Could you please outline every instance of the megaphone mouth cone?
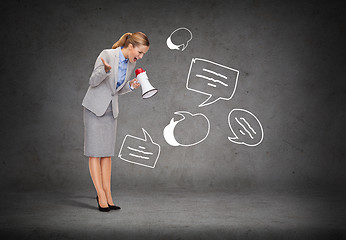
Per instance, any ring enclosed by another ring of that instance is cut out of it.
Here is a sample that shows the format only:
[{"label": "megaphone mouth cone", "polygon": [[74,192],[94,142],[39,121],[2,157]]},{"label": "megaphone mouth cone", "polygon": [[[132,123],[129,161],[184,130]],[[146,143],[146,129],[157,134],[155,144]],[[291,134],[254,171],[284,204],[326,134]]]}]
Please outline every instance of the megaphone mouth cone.
[{"label": "megaphone mouth cone", "polygon": [[145,99],[147,99],[157,94],[158,90],[156,89],[152,89],[142,94],[142,98]]}]

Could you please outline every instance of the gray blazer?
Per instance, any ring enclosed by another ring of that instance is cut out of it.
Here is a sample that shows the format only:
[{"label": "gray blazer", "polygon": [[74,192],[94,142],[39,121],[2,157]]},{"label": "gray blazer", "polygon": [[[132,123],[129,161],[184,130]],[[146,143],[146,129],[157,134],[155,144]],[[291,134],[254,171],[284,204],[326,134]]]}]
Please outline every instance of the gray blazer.
[{"label": "gray blazer", "polygon": [[[110,102],[112,101],[113,118],[117,118],[119,112],[118,103],[118,95],[121,95],[131,91],[128,81],[130,81],[131,74],[135,67],[135,63],[128,62],[125,80],[121,86],[116,89],[116,85],[118,77],[117,74],[118,73],[119,55],[120,47],[114,49],[106,49],[101,52],[98,57],[95,63],[94,69],[90,77],[89,82],[90,85],[84,98],[82,104],[83,106],[98,116],[102,116],[108,108]],[[105,71],[103,62],[101,61],[101,56],[112,68],[107,74]]]}]

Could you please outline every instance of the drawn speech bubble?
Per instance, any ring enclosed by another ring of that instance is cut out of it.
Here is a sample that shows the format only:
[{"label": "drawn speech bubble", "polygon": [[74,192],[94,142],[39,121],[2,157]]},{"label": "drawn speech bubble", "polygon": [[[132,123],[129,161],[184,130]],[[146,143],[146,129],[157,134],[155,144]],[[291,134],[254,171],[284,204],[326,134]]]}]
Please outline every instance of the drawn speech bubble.
[{"label": "drawn speech bubble", "polygon": [[232,142],[238,144],[243,144],[249,146],[257,146],[262,142],[264,135],[263,129],[261,124],[257,117],[252,113],[246,110],[242,109],[233,109],[228,116],[228,122],[234,137],[227,137]]},{"label": "drawn speech bubble", "polygon": [[207,60],[199,58],[192,58],[190,67],[187,78],[186,88],[189,90],[204,94],[210,97],[198,106],[201,107],[206,106],[215,102],[221,99],[226,100],[230,100],[233,96],[235,92],[237,86],[239,71],[235,69]]},{"label": "drawn speech bubble", "polygon": [[[190,30],[184,27],[181,27],[172,32],[168,38],[167,37],[166,43],[168,47],[169,48],[173,50],[179,50],[184,51],[185,49],[188,45],[189,41],[193,40],[192,39],[192,34]],[[172,35],[179,31],[187,31],[188,33],[188,40],[184,41],[181,43],[177,45],[172,42]]]},{"label": "drawn speech bubble", "polygon": [[154,168],[156,164],[160,154],[160,145],[154,142],[151,137],[143,127],[142,130],[144,135],[144,139],[129,135],[126,135],[121,146],[119,153],[119,158],[125,161],[150,168]]},{"label": "drawn speech bubble", "polygon": [[[193,114],[187,111],[178,111],[173,114],[176,114],[182,116],[182,119],[175,121],[173,117],[169,124],[164,128],[163,133],[165,139],[168,144],[172,146],[192,146],[197,144],[205,140],[209,134],[210,128],[210,123],[208,118],[204,114],[200,113]],[[177,124],[184,126],[184,122],[188,123],[182,131],[184,134],[191,142],[178,142],[175,137],[175,129]],[[191,126],[197,122],[201,122],[203,127],[201,128],[195,128]],[[190,137],[193,135],[197,135],[198,136],[197,140],[195,137],[192,142]]]}]

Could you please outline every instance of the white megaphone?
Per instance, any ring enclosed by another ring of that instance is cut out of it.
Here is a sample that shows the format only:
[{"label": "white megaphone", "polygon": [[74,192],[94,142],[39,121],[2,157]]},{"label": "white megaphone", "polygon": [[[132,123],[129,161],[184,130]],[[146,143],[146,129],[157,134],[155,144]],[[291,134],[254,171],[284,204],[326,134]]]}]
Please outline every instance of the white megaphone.
[{"label": "white megaphone", "polygon": [[146,73],[142,68],[139,68],[135,71],[138,82],[141,84],[142,92],[142,98],[145,99],[149,98],[155,95],[158,91],[158,90],[151,85],[148,79],[148,77]]}]

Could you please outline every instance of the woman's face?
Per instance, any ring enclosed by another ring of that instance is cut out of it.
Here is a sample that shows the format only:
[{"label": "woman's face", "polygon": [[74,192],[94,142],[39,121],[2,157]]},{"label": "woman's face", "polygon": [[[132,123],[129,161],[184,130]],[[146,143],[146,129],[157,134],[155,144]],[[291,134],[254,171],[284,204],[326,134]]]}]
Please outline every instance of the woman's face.
[{"label": "woman's face", "polygon": [[128,47],[128,57],[130,62],[133,63],[142,58],[143,58],[144,54],[149,50],[149,46],[141,45],[135,46],[135,47],[131,44],[129,44]]}]

